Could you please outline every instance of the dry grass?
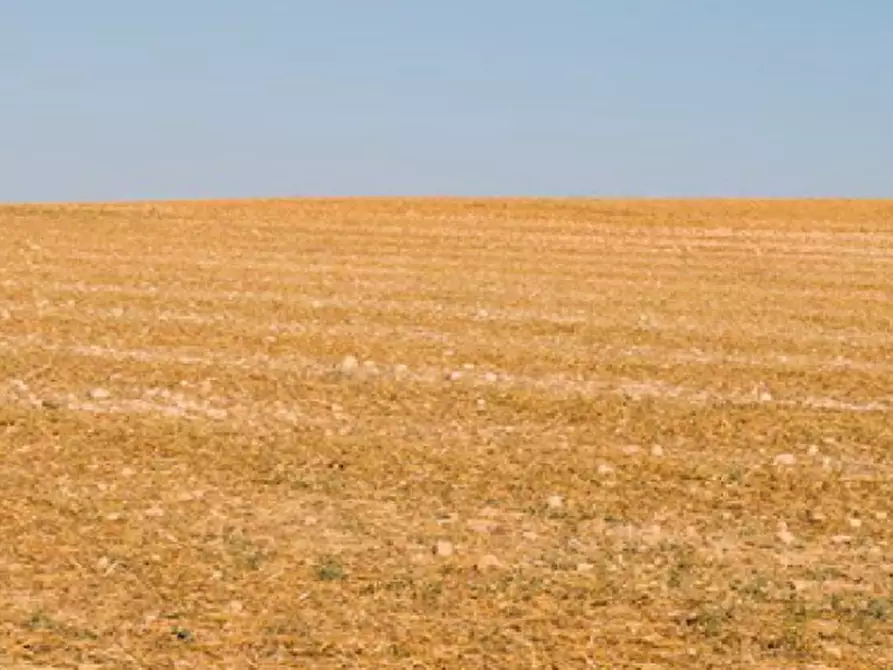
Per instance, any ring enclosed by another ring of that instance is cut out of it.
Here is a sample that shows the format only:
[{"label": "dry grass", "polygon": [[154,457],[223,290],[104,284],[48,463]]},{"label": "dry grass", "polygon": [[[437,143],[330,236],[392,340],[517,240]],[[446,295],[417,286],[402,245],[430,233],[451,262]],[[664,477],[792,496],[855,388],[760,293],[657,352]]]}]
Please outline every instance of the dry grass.
[{"label": "dry grass", "polygon": [[893,667],[893,203],[872,202],[319,201],[4,207],[0,217],[0,666],[25,668],[874,668]]}]

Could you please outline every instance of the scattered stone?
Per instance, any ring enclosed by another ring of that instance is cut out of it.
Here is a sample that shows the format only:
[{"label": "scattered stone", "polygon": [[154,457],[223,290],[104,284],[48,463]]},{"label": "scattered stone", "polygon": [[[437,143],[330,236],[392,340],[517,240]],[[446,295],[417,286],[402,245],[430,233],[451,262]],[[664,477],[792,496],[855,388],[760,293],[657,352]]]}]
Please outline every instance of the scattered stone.
[{"label": "scattered stone", "polygon": [[848,521],[849,526],[854,529],[859,529],[862,525],[861,519],[854,517],[850,517]]},{"label": "scattered stone", "polygon": [[653,445],[650,452],[653,457],[659,458],[664,456],[664,448],[660,445]]},{"label": "scattered stone", "polygon": [[809,510],[807,513],[807,517],[811,522],[819,524],[824,523],[826,519],[826,515],[818,510]]},{"label": "scattered stone", "polygon": [[641,451],[641,446],[633,444],[625,445],[621,448],[622,453],[629,456],[636,455]]},{"label": "scattered stone", "polygon": [[594,565],[586,562],[578,563],[575,569],[579,572],[589,572],[594,569]]},{"label": "scattered stone", "polygon": [[879,511],[875,513],[875,518],[879,521],[883,521],[887,520],[888,516],[889,515],[885,512],[883,511]]},{"label": "scattered stone", "polygon": [[549,508],[554,509],[561,509],[564,505],[564,500],[562,496],[558,495],[551,495],[547,500],[547,504]]},{"label": "scattered stone", "polygon": [[489,518],[491,519],[496,517],[500,514],[499,510],[494,507],[490,506],[486,506],[479,511],[479,515],[482,517]]},{"label": "scattered stone", "polygon": [[447,381],[455,382],[461,380],[463,375],[461,371],[457,370],[452,370],[446,376]]},{"label": "scattered stone", "polygon": [[810,445],[807,451],[808,456],[813,457],[815,457],[819,455],[819,449],[817,445],[813,444],[811,445]]},{"label": "scattered stone", "polygon": [[797,459],[793,454],[787,453],[776,455],[774,462],[775,466],[790,467],[796,465]]},{"label": "scattered stone", "polygon": [[794,535],[790,531],[787,526],[783,521],[779,526],[779,529],[776,536],[782,543],[786,545],[790,545],[794,543],[796,539]]},{"label": "scattered stone", "polygon": [[372,375],[377,375],[379,371],[377,364],[371,360],[367,360],[363,362],[363,369],[367,374]]},{"label": "scattered stone", "polygon": [[145,517],[158,518],[164,516],[164,510],[157,506],[147,509],[144,513]]},{"label": "scattered stone", "polygon": [[837,544],[847,544],[853,541],[852,536],[846,535],[835,535],[830,538],[832,543]]},{"label": "scattered stone", "polygon": [[342,360],[339,366],[339,369],[342,374],[346,376],[351,376],[355,374],[359,367],[358,359],[352,355],[347,355]]},{"label": "scattered stone", "polygon": [[452,556],[455,552],[455,548],[453,544],[448,541],[442,540],[437,542],[434,548],[434,552],[437,556],[444,557],[448,557]]},{"label": "scattered stone", "polygon": [[495,532],[498,527],[498,523],[490,519],[471,519],[466,524],[469,529],[477,533],[486,534]]},{"label": "scattered stone", "polygon": [[477,565],[478,570],[484,571],[490,569],[495,569],[503,566],[497,557],[491,554],[488,554],[483,556],[478,560]]},{"label": "scattered stone", "polygon": [[484,381],[490,384],[496,383],[498,380],[498,375],[493,372],[488,372],[483,376]]},{"label": "scattered stone", "polygon": [[112,396],[108,390],[101,388],[93,388],[89,393],[89,397],[93,400],[107,400]]},{"label": "scattered stone", "polygon": [[537,533],[533,531],[527,531],[523,533],[522,537],[527,540],[533,542],[531,541],[536,541],[539,537]]},{"label": "scattered stone", "polygon": [[843,657],[843,653],[840,647],[832,645],[824,645],[824,650],[826,654],[834,658],[839,660]]},{"label": "scattered stone", "polygon": [[608,476],[613,475],[616,471],[614,467],[608,464],[603,463],[598,465],[597,470],[597,474],[604,476]]},{"label": "scattered stone", "polygon": [[840,628],[839,621],[818,619],[809,623],[808,627],[810,631],[825,639],[830,639],[839,634]]}]

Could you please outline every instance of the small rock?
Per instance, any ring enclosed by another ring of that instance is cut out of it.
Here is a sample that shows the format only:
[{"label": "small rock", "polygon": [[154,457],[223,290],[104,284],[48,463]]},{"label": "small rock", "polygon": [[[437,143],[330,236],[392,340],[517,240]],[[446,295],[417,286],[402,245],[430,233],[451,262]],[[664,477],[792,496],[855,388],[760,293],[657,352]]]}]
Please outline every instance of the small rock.
[{"label": "small rock", "polygon": [[372,375],[377,375],[379,371],[377,365],[374,361],[370,360],[363,361],[363,368],[366,373]]},{"label": "small rock", "polygon": [[664,456],[664,448],[660,445],[653,445],[650,452],[653,457],[659,458]]},{"label": "small rock", "polygon": [[839,660],[843,657],[843,653],[840,647],[835,646],[831,645],[825,645],[824,648],[825,653],[831,657]]},{"label": "small rock", "polygon": [[821,638],[828,639],[835,637],[840,632],[840,625],[837,621],[817,619],[813,621],[808,625],[808,629],[812,632],[816,634]]},{"label": "small rock", "polygon": [[837,544],[847,544],[853,541],[852,536],[846,535],[835,535],[830,538],[832,543]]},{"label": "small rock", "polygon": [[879,521],[883,521],[887,520],[888,516],[889,515],[885,512],[883,511],[879,511],[875,513],[875,518]]},{"label": "small rock", "polygon": [[455,552],[455,547],[451,542],[442,540],[437,542],[434,548],[434,552],[437,556],[444,557],[448,557],[452,556]]},{"label": "small rock", "polygon": [[773,462],[777,466],[790,467],[796,465],[796,457],[792,454],[788,453],[784,453],[776,456]]},{"label": "small rock", "polygon": [[615,473],[615,468],[608,464],[603,463],[598,465],[597,469],[597,473],[602,476],[607,476],[611,475]]},{"label": "small rock", "polygon": [[408,366],[404,364],[396,364],[393,369],[395,377],[401,378],[405,376],[408,372]]},{"label": "small rock", "polygon": [[811,445],[810,445],[807,451],[807,455],[811,457],[816,457],[819,453],[819,449],[817,445],[813,444]]},{"label": "small rock", "polygon": [[452,370],[446,376],[447,381],[455,382],[461,380],[463,375],[461,371],[457,370]]},{"label": "small rock", "polygon": [[862,525],[861,519],[854,517],[848,518],[848,523],[852,529],[859,529]]},{"label": "small rock", "polygon": [[533,542],[531,541],[536,541],[539,537],[537,533],[533,531],[527,531],[523,533],[522,537],[527,540]]},{"label": "small rock", "polygon": [[794,535],[790,531],[785,524],[781,524],[778,531],[776,535],[781,542],[786,545],[790,545],[794,543],[796,539]]},{"label": "small rock", "polygon": [[562,508],[564,504],[564,500],[562,496],[558,495],[551,495],[547,500],[547,504],[549,508],[554,509],[558,509]]},{"label": "small rock", "polygon": [[352,355],[347,355],[342,360],[339,366],[340,372],[346,376],[351,376],[356,373],[359,367],[358,359]]},{"label": "small rock", "polygon": [[484,571],[485,570],[499,568],[503,566],[497,557],[491,554],[488,554],[483,556],[478,560],[477,565],[478,570]]},{"label": "small rock", "polygon": [[823,523],[826,519],[826,515],[818,510],[809,510],[807,513],[807,517],[811,522],[819,524]]},{"label": "small rock", "polygon": [[93,388],[89,393],[89,397],[94,400],[105,400],[110,398],[111,396],[110,392],[105,389],[101,388]]},{"label": "small rock", "polygon": [[471,519],[466,524],[469,529],[475,532],[483,534],[492,533],[496,531],[498,527],[498,523],[490,519]]},{"label": "small rock", "polygon": [[637,454],[641,451],[641,447],[639,445],[632,444],[628,445],[625,445],[620,448],[623,454],[631,456]]},{"label": "small rock", "polygon": [[498,382],[498,375],[493,372],[486,372],[483,378],[486,383],[492,384]]},{"label": "small rock", "polygon": [[593,564],[585,562],[577,564],[576,569],[579,572],[588,572],[594,569]]},{"label": "small rock", "polygon": [[144,513],[145,517],[159,518],[164,516],[164,510],[156,506],[148,509]]}]

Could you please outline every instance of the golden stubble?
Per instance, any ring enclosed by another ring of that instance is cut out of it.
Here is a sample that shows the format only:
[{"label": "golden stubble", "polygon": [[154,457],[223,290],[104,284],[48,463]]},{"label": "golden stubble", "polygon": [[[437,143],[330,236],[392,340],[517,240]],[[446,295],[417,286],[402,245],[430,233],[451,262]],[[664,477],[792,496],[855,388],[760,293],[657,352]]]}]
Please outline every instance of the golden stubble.
[{"label": "golden stubble", "polygon": [[881,668],[893,662],[893,572],[891,478],[893,471],[893,204],[879,201],[609,201],[350,199],[2,207],[0,213],[0,661],[5,667],[516,668],[636,667]]}]

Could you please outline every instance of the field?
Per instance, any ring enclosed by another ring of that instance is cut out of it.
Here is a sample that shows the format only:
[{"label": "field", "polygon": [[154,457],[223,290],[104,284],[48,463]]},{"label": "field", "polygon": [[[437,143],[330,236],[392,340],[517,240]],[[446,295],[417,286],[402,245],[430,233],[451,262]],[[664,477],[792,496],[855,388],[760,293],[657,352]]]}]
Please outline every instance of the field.
[{"label": "field", "polygon": [[329,200],[4,206],[0,215],[0,668],[893,668],[893,203],[862,201],[357,200]]}]

